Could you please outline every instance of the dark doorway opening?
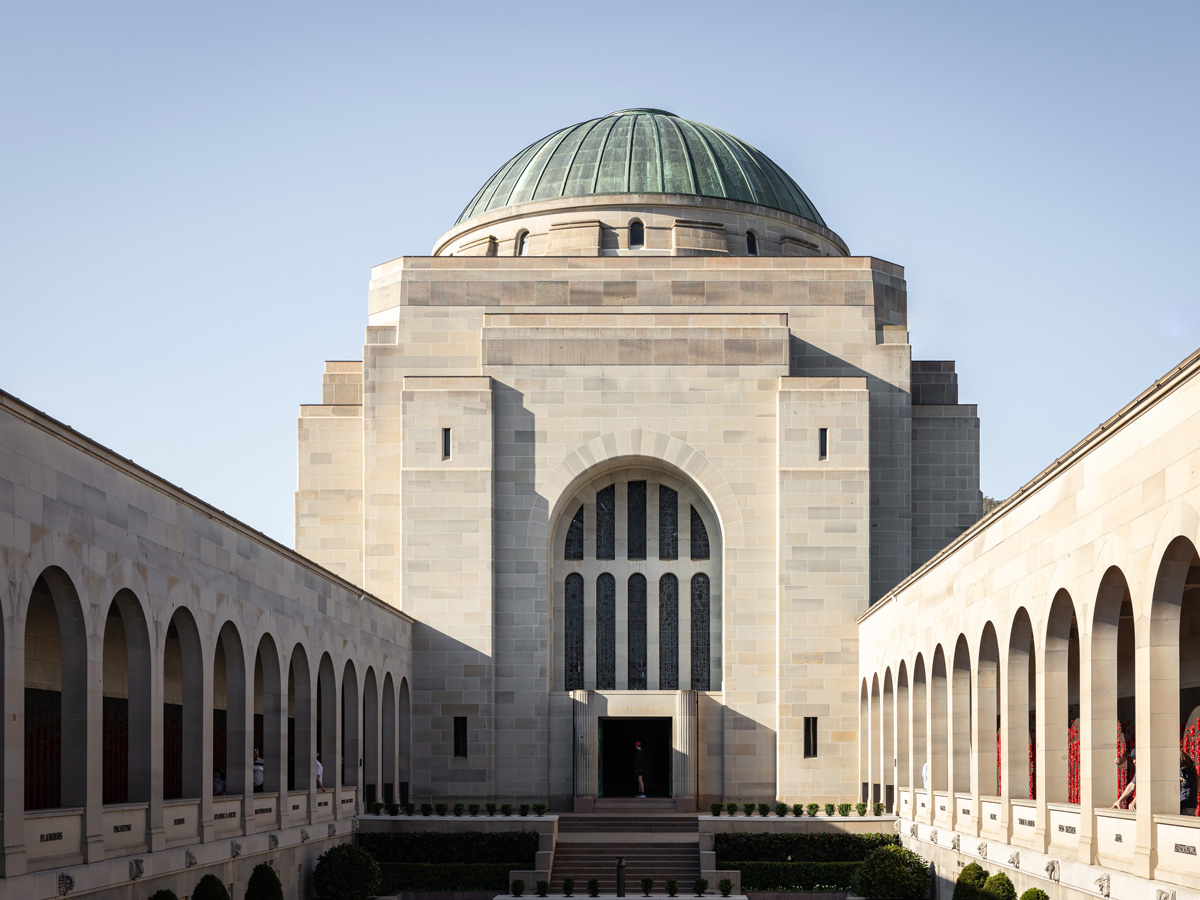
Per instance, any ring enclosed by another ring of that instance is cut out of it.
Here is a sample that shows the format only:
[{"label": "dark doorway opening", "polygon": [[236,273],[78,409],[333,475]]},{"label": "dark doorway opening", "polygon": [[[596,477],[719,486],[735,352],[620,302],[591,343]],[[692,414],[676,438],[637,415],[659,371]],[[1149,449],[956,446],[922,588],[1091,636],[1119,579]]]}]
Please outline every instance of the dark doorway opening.
[{"label": "dark doorway opening", "polygon": [[637,779],[635,773],[635,742],[641,741],[644,753],[646,772],[644,778],[647,797],[670,797],[672,792],[671,775],[671,718],[601,718],[599,724],[599,753],[600,761],[599,788],[601,797],[631,797],[637,795]]}]

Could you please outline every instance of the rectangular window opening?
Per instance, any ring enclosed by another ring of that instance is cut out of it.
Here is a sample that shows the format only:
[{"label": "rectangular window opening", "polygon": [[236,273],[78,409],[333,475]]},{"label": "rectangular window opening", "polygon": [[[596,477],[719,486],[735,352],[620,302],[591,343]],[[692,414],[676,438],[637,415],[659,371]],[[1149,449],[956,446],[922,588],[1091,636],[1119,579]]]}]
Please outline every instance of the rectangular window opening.
[{"label": "rectangular window opening", "polygon": [[828,428],[819,428],[819,460],[825,460],[828,458]]},{"label": "rectangular window opening", "polygon": [[818,756],[817,717],[805,717],[804,722],[804,758],[814,758]]},{"label": "rectangular window opening", "polygon": [[442,428],[442,460],[448,460],[451,456],[451,428]]},{"label": "rectangular window opening", "polygon": [[454,757],[467,758],[467,717],[463,716],[455,716],[453,719],[453,753]]}]

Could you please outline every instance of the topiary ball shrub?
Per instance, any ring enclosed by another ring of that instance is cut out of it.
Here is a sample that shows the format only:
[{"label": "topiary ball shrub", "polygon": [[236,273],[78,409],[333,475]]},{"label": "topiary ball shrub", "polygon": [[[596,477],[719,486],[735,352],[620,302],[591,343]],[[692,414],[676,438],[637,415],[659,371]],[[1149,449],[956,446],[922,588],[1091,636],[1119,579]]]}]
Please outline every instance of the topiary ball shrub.
[{"label": "topiary ball shrub", "polygon": [[501,815],[507,817],[512,816],[512,804],[506,803],[501,805]]},{"label": "topiary ball shrub", "polygon": [[725,808],[728,815],[732,817],[736,815],[738,807],[736,803],[731,802],[727,803]]},{"label": "topiary ball shrub", "polygon": [[598,879],[588,879],[587,884],[587,889],[589,897],[599,897],[600,883]]},{"label": "topiary ball shrub", "polygon": [[224,885],[216,875],[208,874],[200,879],[191,895],[191,900],[230,900],[229,895]]},{"label": "topiary ball shrub", "polygon": [[385,804],[381,801],[375,801],[370,804],[369,809],[370,814],[375,815],[381,815],[385,808]]},{"label": "topiary ball shrub", "polygon": [[667,879],[665,882],[665,887],[669,897],[676,897],[678,893],[678,881],[675,879]]},{"label": "topiary ball shrub", "polygon": [[433,805],[438,816],[445,816],[447,813],[449,808],[447,803],[440,802]]},{"label": "topiary ball shrub", "polygon": [[524,881],[520,879],[513,879],[510,885],[510,892],[513,897],[521,897],[525,887]]},{"label": "topiary ball shrub", "polygon": [[518,807],[518,812],[521,817],[528,817],[531,808],[529,803],[521,803]]},{"label": "topiary ball shrub", "polygon": [[854,879],[854,891],[869,900],[923,900],[928,895],[930,873],[928,864],[916,854],[898,845],[886,845],[870,852],[863,861]]},{"label": "topiary ball shrub", "polygon": [[375,897],[381,889],[382,875],[379,865],[367,851],[357,845],[339,844],[325,851],[317,860],[312,881],[316,896],[322,900],[368,900]]},{"label": "topiary ball shrub", "polygon": [[644,897],[650,897],[654,884],[654,878],[642,878],[640,884],[642,891]]},{"label": "topiary ball shrub", "polygon": [[537,816],[544,816],[548,809],[548,805],[544,803],[536,803],[532,805],[533,812]]},{"label": "topiary ball shrub", "polygon": [[1049,900],[1049,895],[1044,891],[1038,888],[1031,888],[1020,894],[1020,900]]},{"label": "topiary ball shrub", "polygon": [[467,806],[469,815],[473,817],[477,817],[479,813],[480,809],[480,805],[477,803],[472,803]]},{"label": "topiary ball shrub", "polygon": [[488,816],[494,816],[497,810],[497,804],[493,802],[487,802],[484,806]]},{"label": "topiary ball shrub", "polygon": [[817,816],[819,809],[819,804],[815,803],[810,803],[806,805],[806,810],[809,817],[813,817]]},{"label": "topiary ball shrub", "polygon": [[575,883],[573,878],[564,878],[562,885],[562,891],[564,896],[569,897],[573,896]]},{"label": "topiary ball shrub", "polygon": [[725,878],[718,881],[718,886],[721,896],[727,898],[731,896],[733,885],[732,879]]},{"label": "topiary ball shrub", "polygon": [[873,814],[876,816],[880,816],[884,815],[885,809],[884,803],[880,802],[875,802],[873,808]]},{"label": "topiary ball shrub", "polygon": [[163,888],[150,895],[149,900],[178,900],[177,895],[170,889]]},{"label": "topiary ball shrub", "polygon": [[744,813],[747,817],[752,816],[755,808],[755,803],[742,803]]},{"label": "topiary ball shrub", "polygon": [[847,817],[850,815],[852,804],[848,803],[840,803],[837,807],[838,816]]},{"label": "topiary ball shrub", "polygon": [[433,805],[428,803],[422,803],[421,806],[421,811],[422,815],[427,817],[433,815]]},{"label": "topiary ball shrub", "polygon": [[854,807],[857,814],[861,817],[866,815],[867,810],[867,804],[864,802],[857,802]]},{"label": "topiary ball shrub", "polygon": [[284,896],[280,880],[274,869],[268,863],[260,863],[254,867],[247,884],[244,900],[283,900]]},{"label": "topiary ball shrub", "polygon": [[835,815],[836,808],[835,804],[831,803],[826,803],[824,806],[824,810],[827,817],[831,817]]},{"label": "topiary ball shrub", "polygon": [[770,806],[766,803],[760,803],[757,805],[757,809],[761,817],[768,817],[770,810]]},{"label": "topiary ball shrub", "polygon": [[699,878],[695,880],[693,885],[696,897],[703,896],[708,889],[709,881],[703,878]]},{"label": "topiary ball shrub", "polygon": [[804,815],[804,804],[797,803],[792,806],[793,817],[799,818]]},{"label": "topiary ball shrub", "polygon": [[465,804],[460,802],[453,805],[453,813],[456,817],[460,817],[464,815],[465,809]]},{"label": "topiary ball shrub", "polygon": [[710,807],[710,812],[713,817],[719,817],[723,809],[722,803],[712,803]]},{"label": "topiary ball shrub", "polygon": [[987,878],[982,889],[982,896],[988,900],[1018,900],[1014,885],[1005,873],[999,872]]},{"label": "topiary ball shrub", "polygon": [[389,816],[398,816],[400,813],[400,805],[394,802],[386,805],[386,811]]},{"label": "topiary ball shrub", "polygon": [[415,804],[410,802],[404,806],[404,811],[407,816],[411,816],[415,815],[416,808]]},{"label": "topiary ball shrub", "polygon": [[537,897],[547,897],[549,890],[549,882],[546,880],[536,880],[535,890]]},{"label": "topiary ball shrub", "polygon": [[778,801],[775,805],[775,815],[780,818],[786,817],[788,810],[787,804]]},{"label": "topiary ball shrub", "polygon": [[959,874],[955,884],[952,900],[977,900],[981,896],[983,887],[989,876],[988,872],[976,863],[972,862],[963,867]]}]

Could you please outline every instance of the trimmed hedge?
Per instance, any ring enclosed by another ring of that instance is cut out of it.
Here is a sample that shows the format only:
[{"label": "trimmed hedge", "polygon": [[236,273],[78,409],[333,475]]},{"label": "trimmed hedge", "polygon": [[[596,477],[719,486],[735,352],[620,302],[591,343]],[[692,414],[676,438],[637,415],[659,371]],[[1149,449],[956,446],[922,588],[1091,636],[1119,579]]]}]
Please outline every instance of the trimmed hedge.
[{"label": "trimmed hedge", "polygon": [[870,900],[923,900],[929,895],[930,871],[929,864],[915,853],[900,846],[885,846],[872,851],[859,867],[854,883],[854,892]]},{"label": "trimmed hedge", "polygon": [[738,869],[741,873],[741,891],[766,891],[770,892],[811,891],[817,886],[831,886],[849,891],[861,862],[728,861],[718,863],[718,869]]},{"label": "trimmed hedge", "polygon": [[893,834],[854,834],[835,832],[806,834],[734,833],[719,833],[714,836],[714,848],[718,861],[718,868],[732,867],[723,860],[783,862],[790,860],[794,862],[860,862],[871,852],[883,846],[900,845],[899,835]]},{"label": "trimmed hedge", "polygon": [[522,869],[526,863],[467,863],[461,862],[437,864],[392,862],[380,864],[383,874],[381,894],[393,894],[408,890],[415,891],[496,891],[502,893],[508,893],[510,871]]},{"label": "trimmed hedge", "polygon": [[[463,863],[511,864],[513,868],[531,867],[535,862],[539,839],[538,832],[469,832],[359,833],[357,842],[380,863],[413,863],[430,864]],[[499,885],[499,889],[508,890],[508,881],[506,876]],[[440,888],[410,888],[434,890]],[[488,890],[490,886],[478,890]]]}]

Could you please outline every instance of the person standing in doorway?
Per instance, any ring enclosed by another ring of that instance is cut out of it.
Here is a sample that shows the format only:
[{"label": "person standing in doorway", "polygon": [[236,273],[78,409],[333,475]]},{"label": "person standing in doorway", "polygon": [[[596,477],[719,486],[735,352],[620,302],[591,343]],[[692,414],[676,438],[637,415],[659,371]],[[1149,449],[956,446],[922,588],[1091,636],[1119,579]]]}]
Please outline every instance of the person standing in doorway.
[{"label": "person standing in doorway", "polygon": [[638,785],[638,792],[636,797],[641,798],[646,798],[644,781],[645,769],[645,754],[640,741],[635,741],[634,762],[635,776],[636,774]]},{"label": "person standing in doorway", "polygon": [[256,793],[263,791],[264,779],[265,763],[260,754],[257,747],[254,751],[253,770],[253,791]]},{"label": "person standing in doorway", "polygon": [[320,754],[317,752],[316,759],[316,787],[320,790],[324,789],[323,780],[323,766],[320,759]]}]

